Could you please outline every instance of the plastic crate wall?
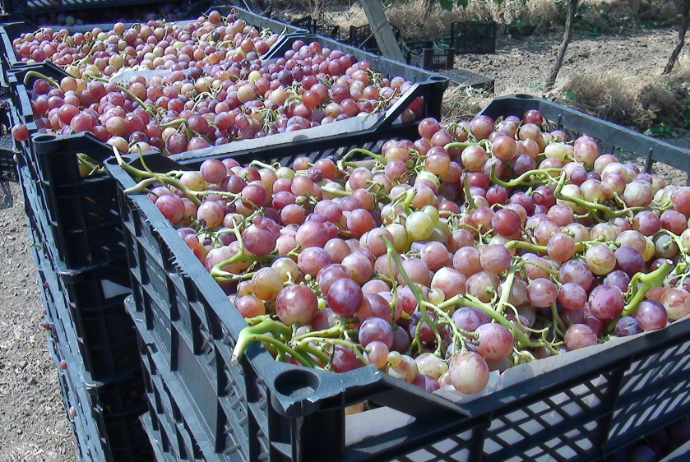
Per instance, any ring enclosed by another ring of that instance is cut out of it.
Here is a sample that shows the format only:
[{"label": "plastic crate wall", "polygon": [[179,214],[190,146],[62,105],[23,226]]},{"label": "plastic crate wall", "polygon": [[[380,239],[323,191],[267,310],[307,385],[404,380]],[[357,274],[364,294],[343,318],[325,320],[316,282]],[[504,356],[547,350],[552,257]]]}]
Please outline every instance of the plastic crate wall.
[{"label": "plastic crate wall", "polygon": [[433,41],[424,41],[420,42],[405,42],[403,47],[407,50],[405,54],[407,63],[414,66],[429,70],[436,71],[453,69],[454,65],[455,51],[453,48],[442,49],[434,46]]},{"label": "plastic crate wall", "polygon": [[455,22],[451,23],[451,45],[457,54],[494,54],[496,45],[496,23],[493,21],[476,21],[474,22]]},{"label": "plastic crate wall", "polygon": [[[349,37],[348,43],[354,47],[369,50],[378,50],[378,44],[372,28],[368,23],[362,26],[350,26]],[[397,42],[400,42],[401,38],[401,32],[399,28],[393,24],[389,24]]]},{"label": "plastic crate wall", "polygon": [[[140,401],[143,390],[143,379],[140,372],[122,380],[106,384],[92,381],[89,374],[84,371],[79,356],[76,337],[69,314],[58,287],[58,276],[51,267],[50,258],[39,245],[34,245],[31,250],[38,269],[38,280],[46,314],[45,319],[51,327],[48,336],[48,348],[57,366],[64,359],[67,368],[58,367],[58,375],[62,386],[67,385],[69,397],[62,396],[76,411],[76,417],[68,416],[75,432],[82,460],[93,460],[115,462],[133,461],[142,462],[150,460],[151,451],[138,418],[145,409],[145,404]],[[41,239],[36,229],[30,227],[34,244]]]},{"label": "plastic crate wall", "polygon": [[24,194],[25,208],[31,228],[36,231],[35,245],[40,246],[50,262],[52,270],[56,275],[56,294],[60,294],[67,309],[75,333],[78,350],[74,352],[81,357],[85,370],[92,381],[110,382],[130,375],[139,369],[136,336],[132,322],[124,308],[124,299],[130,292],[130,281],[125,257],[100,266],[83,268],[79,271],[67,270],[60,260],[52,243],[40,202],[36,201],[38,194],[27,167],[20,167],[20,180]]}]

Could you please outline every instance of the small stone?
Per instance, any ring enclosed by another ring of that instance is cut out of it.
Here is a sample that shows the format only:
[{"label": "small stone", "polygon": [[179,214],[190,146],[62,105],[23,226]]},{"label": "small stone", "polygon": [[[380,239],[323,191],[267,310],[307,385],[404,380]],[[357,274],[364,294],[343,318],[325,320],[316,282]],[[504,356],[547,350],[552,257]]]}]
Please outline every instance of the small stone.
[{"label": "small stone", "polygon": [[19,367],[22,369],[26,367],[28,363],[26,362],[28,361],[23,360],[19,362]]},{"label": "small stone", "polygon": [[29,382],[28,380],[29,385],[34,385],[38,383],[35,377],[32,376],[29,380]]}]

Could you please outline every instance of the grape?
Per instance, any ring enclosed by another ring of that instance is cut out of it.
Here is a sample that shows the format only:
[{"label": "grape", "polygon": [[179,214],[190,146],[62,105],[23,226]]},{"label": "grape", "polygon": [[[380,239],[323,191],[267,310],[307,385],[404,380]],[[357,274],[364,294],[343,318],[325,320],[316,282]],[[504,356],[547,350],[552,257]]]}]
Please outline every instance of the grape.
[{"label": "grape", "polygon": [[247,251],[254,255],[266,255],[273,251],[276,245],[276,238],[274,234],[268,230],[256,224],[253,224],[242,233],[242,240]]},{"label": "grape", "polygon": [[393,353],[389,353],[388,360],[389,366],[386,368],[386,372],[393,377],[398,378],[409,383],[413,383],[419,373],[417,365],[414,360],[410,356]]},{"label": "grape", "polygon": [[272,268],[260,268],[254,275],[251,280],[251,288],[253,293],[261,299],[269,301],[274,301],[283,286],[283,281],[278,273],[279,272]]},{"label": "grape", "polygon": [[636,273],[643,272],[645,265],[644,260],[641,253],[632,247],[622,246],[617,249],[614,254],[616,258],[618,268],[623,271],[631,277]]},{"label": "grape", "polygon": [[484,302],[489,302],[493,297],[494,291],[498,288],[499,280],[498,276],[492,273],[489,273],[485,271],[481,271],[469,277],[466,282],[466,292]]},{"label": "grape", "polygon": [[513,337],[509,329],[497,323],[486,323],[477,327],[476,332],[478,335],[478,340],[477,352],[483,356],[486,360],[498,360],[504,358],[512,352],[513,344]]},{"label": "grape", "polygon": [[491,220],[491,227],[499,234],[503,236],[512,236],[519,231],[521,222],[520,217],[517,212],[509,209],[501,209],[495,213]]},{"label": "grape", "polygon": [[478,393],[484,389],[488,382],[489,376],[489,368],[484,358],[479,354],[472,352],[466,352],[455,355],[451,360],[449,364],[449,376],[453,386],[456,390],[464,394],[474,394]]},{"label": "grape", "polygon": [[363,303],[364,296],[360,287],[356,282],[348,278],[343,278],[334,282],[328,290],[327,298],[329,307],[337,314],[343,316],[351,316],[355,314]]},{"label": "grape", "polygon": [[430,216],[422,212],[413,212],[406,220],[405,228],[408,234],[413,240],[424,240],[429,238],[433,233],[434,227],[434,223]]},{"label": "grape", "polygon": [[383,369],[387,364],[387,358],[390,351],[388,346],[382,342],[374,340],[369,343],[364,354],[365,359],[371,364],[373,364],[379,369]]},{"label": "grape", "polygon": [[452,268],[440,268],[433,276],[430,287],[433,289],[438,289],[442,291],[446,300],[456,295],[460,295],[466,293],[466,277]]},{"label": "grape", "polygon": [[185,206],[181,198],[173,195],[165,195],[158,197],[155,203],[156,206],[167,220],[174,224],[180,222],[184,214]]},{"label": "grape", "polygon": [[391,325],[383,319],[376,317],[370,317],[363,321],[359,329],[359,343],[364,346],[368,346],[371,342],[376,341],[384,343],[389,350],[393,344],[393,331]]},{"label": "grape", "polygon": [[490,318],[482,311],[473,307],[460,307],[453,313],[452,318],[456,326],[461,329],[471,332],[473,332],[480,326],[490,322]]},{"label": "grape", "polygon": [[499,274],[505,271],[509,268],[511,261],[511,254],[505,247],[497,245],[489,245],[482,250],[480,256],[480,262],[485,271],[493,273]]},{"label": "grape", "polygon": [[318,301],[315,294],[307,287],[302,285],[292,285],[282,289],[278,295],[275,303],[276,313],[281,322],[289,326],[295,323],[302,325],[309,325],[312,321],[318,310]]},{"label": "grape", "polygon": [[615,267],[617,263],[616,257],[613,251],[603,244],[595,244],[588,249],[585,254],[585,260],[588,267],[594,275],[603,276],[609,274]]},{"label": "grape", "polygon": [[631,335],[635,335],[642,332],[642,329],[638,322],[636,318],[631,316],[623,316],[617,321],[615,328],[615,332],[617,336],[622,337]]},{"label": "grape", "polygon": [[619,288],[623,292],[627,291],[630,281],[630,277],[625,273],[619,270],[617,270],[610,273],[604,280],[604,284],[612,285]]},{"label": "grape", "polygon": [[345,372],[359,368],[364,366],[360,359],[358,359],[352,348],[338,344],[334,348],[333,356],[331,362],[331,367],[334,372]]},{"label": "grape", "polygon": [[580,285],[572,283],[564,283],[558,290],[558,301],[562,304],[564,308],[571,310],[576,310],[582,308],[587,301],[587,293]]},{"label": "grape", "polygon": [[558,292],[555,285],[549,279],[543,278],[538,278],[531,281],[528,286],[528,292],[531,303],[536,307],[542,308],[551,306],[551,304],[555,302],[557,298]]},{"label": "grape", "polygon": [[638,306],[634,315],[639,325],[644,331],[661,329],[666,326],[668,320],[668,316],[664,306],[660,302],[653,300],[643,300]]},{"label": "grape", "polygon": [[685,316],[690,313],[690,294],[684,290],[670,288],[664,292],[659,301],[664,307],[666,309],[669,321],[675,321]]},{"label": "grape", "polygon": [[568,261],[573,255],[575,251],[575,241],[571,236],[563,233],[556,233],[550,237],[547,246],[547,252],[550,257],[557,261],[562,262]]},{"label": "grape", "polygon": [[653,449],[648,446],[644,445],[639,445],[634,448],[628,455],[628,462],[656,462],[658,459]]},{"label": "grape", "polygon": [[622,291],[617,287],[605,284],[597,287],[590,293],[588,301],[591,312],[597,318],[604,321],[612,319],[617,316],[622,312],[624,305],[624,300]]},{"label": "grape", "polygon": [[559,274],[562,283],[572,282],[581,285],[587,292],[591,286],[593,281],[593,277],[592,273],[586,264],[582,261],[573,259],[566,262],[559,268]]},{"label": "grape", "polygon": [[565,334],[565,344],[569,350],[574,350],[594,345],[597,343],[597,335],[590,327],[584,324],[574,324],[568,328]]},{"label": "grape", "polygon": [[416,357],[415,361],[418,367],[419,373],[430,377],[436,380],[443,374],[448,371],[448,364],[440,358],[430,353],[423,353]]},{"label": "grape", "polygon": [[243,317],[248,318],[265,314],[266,312],[265,306],[263,302],[259,297],[250,294],[237,298],[234,302],[235,306],[240,313]]},{"label": "grape", "polygon": [[349,254],[342,260],[341,264],[350,271],[352,279],[359,284],[363,284],[370,279],[371,279],[373,271],[373,266],[370,260],[363,254],[357,253]]}]

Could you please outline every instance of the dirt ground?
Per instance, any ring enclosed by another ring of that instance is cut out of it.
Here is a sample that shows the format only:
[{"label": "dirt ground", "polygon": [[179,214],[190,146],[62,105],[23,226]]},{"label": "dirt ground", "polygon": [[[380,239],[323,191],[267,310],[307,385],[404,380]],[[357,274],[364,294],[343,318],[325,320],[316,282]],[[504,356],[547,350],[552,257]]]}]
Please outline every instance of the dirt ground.
[{"label": "dirt ground", "polygon": [[[646,30],[629,30],[615,36],[596,36],[577,34],[569,46],[556,83],[556,88],[571,75],[586,72],[602,72],[613,71],[628,76],[643,74],[659,76],[677,39],[677,32],[674,28]],[[562,37],[562,31],[522,38],[498,37],[496,55],[459,55],[456,59],[456,67],[463,68],[495,78],[495,91],[497,95],[522,92],[537,93],[542,92],[544,83],[550,71]],[[688,48],[687,43],[679,59],[685,63],[688,59]]]},{"label": "dirt ground", "polygon": [[[34,267],[29,251],[29,239],[24,216],[23,201],[17,184],[0,181],[0,403],[0,461],[46,460],[51,461],[75,460],[75,445],[59,395],[56,370],[47,351],[44,332],[41,326],[41,300],[36,283]],[[559,81],[563,81],[569,74],[589,70],[620,70],[630,74],[640,73],[659,74],[675,41],[676,31],[671,29],[657,29],[649,31],[626,31],[614,37],[592,37],[578,34],[569,49]],[[466,55],[457,58],[456,66],[496,77],[496,95],[521,92],[540,93],[560,39],[558,32],[519,39],[499,37],[497,54],[480,56]],[[659,168],[673,183],[683,184],[686,179],[685,173]],[[671,142],[690,146],[688,138],[680,135]],[[680,59],[688,59],[687,49]]]},{"label": "dirt ground", "polygon": [[34,262],[30,253],[29,235],[24,210],[24,201],[18,183],[0,181],[0,403],[0,461],[76,461],[76,446],[60,395],[56,368],[47,350],[45,330],[41,327],[43,303],[37,286]]}]

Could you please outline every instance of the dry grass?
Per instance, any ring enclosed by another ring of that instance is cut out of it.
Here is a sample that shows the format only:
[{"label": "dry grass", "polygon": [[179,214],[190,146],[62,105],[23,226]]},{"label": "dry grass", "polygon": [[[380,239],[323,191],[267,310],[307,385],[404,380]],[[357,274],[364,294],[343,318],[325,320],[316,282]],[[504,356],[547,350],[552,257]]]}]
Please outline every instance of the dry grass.
[{"label": "dry grass", "polygon": [[[449,34],[451,22],[492,19],[503,26],[514,27],[523,27],[530,30],[554,27],[563,21],[567,1],[541,0],[471,0],[467,8],[456,7],[451,11],[444,10],[435,2],[430,12],[425,11],[425,0],[396,0],[386,10],[389,21],[399,27],[407,40],[431,39]],[[586,27],[607,30],[620,26],[629,26],[648,21],[669,25],[678,21],[678,7],[674,0],[582,0],[579,9],[580,20]],[[368,23],[367,17],[358,2],[348,2],[333,0],[323,2],[327,22],[341,26],[341,30],[349,30],[349,26],[360,26]],[[314,1],[300,0],[295,2],[276,2],[291,7],[313,8]]]},{"label": "dry grass", "polygon": [[671,124],[678,122],[684,110],[690,103],[690,63],[687,59],[677,64],[674,72],[667,76],[627,76],[614,72],[601,73],[587,72],[571,76],[559,89],[558,98],[567,104],[574,106],[600,117],[617,123],[643,129],[660,122]]},{"label": "dry grass", "polygon": [[443,98],[442,115],[442,119],[448,121],[459,121],[473,118],[478,113],[491,101],[493,95],[482,90],[477,90],[469,88],[461,88],[457,86],[450,86],[445,92]]}]

